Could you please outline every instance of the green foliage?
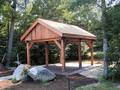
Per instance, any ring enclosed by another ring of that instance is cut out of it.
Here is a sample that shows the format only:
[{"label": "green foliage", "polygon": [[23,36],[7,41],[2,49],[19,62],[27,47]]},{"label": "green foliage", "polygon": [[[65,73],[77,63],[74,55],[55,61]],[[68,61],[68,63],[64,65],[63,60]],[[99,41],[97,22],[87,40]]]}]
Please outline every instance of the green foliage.
[{"label": "green foliage", "polygon": [[[24,43],[20,41],[20,38],[21,36],[37,18],[43,18],[57,21],[67,23],[78,25],[78,26],[83,27],[87,30],[94,33],[98,36],[101,37],[99,32],[101,32],[100,29],[100,24],[101,26],[100,19],[101,13],[100,8],[97,7],[95,3],[96,0],[46,0],[30,0],[29,3],[26,3],[22,0],[17,0],[17,9],[15,13],[13,10],[13,8],[11,8],[10,2],[3,0],[1,0],[6,2],[2,3],[1,2],[0,8],[1,6],[0,10],[3,12],[0,12],[0,56],[0,60],[6,51],[8,33],[9,29],[9,24],[12,13],[15,17],[16,18],[15,23],[15,32],[13,45],[12,58],[12,66],[18,52],[20,60],[23,63],[27,62],[26,61],[26,47]],[[40,64],[45,64],[44,45],[40,43],[41,44],[35,44],[31,50],[31,60],[33,65]],[[71,44],[66,47],[66,59],[69,60],[76,60],[78,59],[77,54],[78,56],[77,46]],[[54,45],[49,45],[49,53],[50,63],[54,63],[59,61],[59,57],[58,48]],[[98,46],[101,50],[101,44],[100,41],[98,41],[100,44],[96,43],[96,49],[98,49]],[[88,51],[84,50],[83,51],[83,57],[86,57],[87,53],[86,52]]]},{"label": "green foliage", "polygon": [[0,29],[1,27],[0,32],[0,59],[2,59],[3,55],[6,50],[4,49],[6,49],[7,41],[8,37],[7,39],[8,31],[8,26],[9,24],[6,20],[8,19],[4,18],[3,21],[0,22]]},{"label": "green foliage", "polygon": [[36,44],[38,45],[33,45],[32,49],[31,50],[31,61],[32,65],[37,65],[35,64],[40,65],[45,63],[44,47],[44,44]]},{"label": "green foliage", "polygon": [[95,59],[103,59],[103,52],[99,52],[101,51],[97,52],[96,53],[94,56]]},{"label": "green foliage", "polygon": [[59,56],[60,56],[58,51],[59,51],[58,47],[55,45],[49,45],[49,57],[50,61],[48,62],[53,63],[59,62]]},{"label": "green foliage", "polygon": [[[78,46],[74,44],[69,44],[68,46],[67,44],[66,51],[66,59],[69,60],[78,60],[78,48],[77,50]],[[74,52],[74,53],[73,54],[73,52]]]},{"label": "green foliage", "polygon": [[119,78],[120,74],[120,42],[119,44],[120,40],[120,30],[119,32],[120,24],[120,11],[119,13],[120,9],[120,6],[119,5],[115,6],[111,8],[108,9],[107,14],[108,12],[107,17],[108,22],[107,20],[107,26],[109,30],[108,32],[109,42],[109,54],[108,52],[109,58],[109,77],[113,79]]}]

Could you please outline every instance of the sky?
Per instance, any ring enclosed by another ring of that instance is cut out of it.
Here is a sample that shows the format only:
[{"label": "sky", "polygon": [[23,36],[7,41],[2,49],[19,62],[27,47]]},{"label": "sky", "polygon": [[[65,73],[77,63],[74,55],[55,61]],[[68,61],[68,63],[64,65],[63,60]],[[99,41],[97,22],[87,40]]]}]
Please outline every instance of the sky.
[{"label": "sky", "polygon": [[109,4],[110,1],[114,1],[113,2],[110,6],[114,6],[118,4],[120,4],[120,0],[106,0],[106,4]]}]

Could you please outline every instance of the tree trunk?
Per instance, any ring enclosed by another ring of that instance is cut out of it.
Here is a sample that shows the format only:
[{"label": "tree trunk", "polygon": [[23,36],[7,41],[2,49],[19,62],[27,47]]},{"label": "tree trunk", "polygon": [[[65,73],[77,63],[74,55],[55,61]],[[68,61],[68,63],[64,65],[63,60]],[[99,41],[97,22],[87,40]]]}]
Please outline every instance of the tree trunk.
[{"label": "tree trunk", "polygon": [[103,73],[104,78],[107,79],[108,75],[108,43],[107,30],[106,23],[107,25],[106,18],[106,5],[105,0],[101,0],[102,8],[102,23],[103,37],[103,48],[104,56],[104,60]]},{"label": "tree trunk", "polygon": [[6,67],[7,65],[9,68],[11,57],[12,51],[13,41],[14,31],[15,19],[15,15],[14,15],[16,8],[16,0],[13,0],[13,5],[11,6],[13,9],[12,15],[10,23],[10,26],[9,35],[8,43],[7,56],[6,60],[7,59]]}]

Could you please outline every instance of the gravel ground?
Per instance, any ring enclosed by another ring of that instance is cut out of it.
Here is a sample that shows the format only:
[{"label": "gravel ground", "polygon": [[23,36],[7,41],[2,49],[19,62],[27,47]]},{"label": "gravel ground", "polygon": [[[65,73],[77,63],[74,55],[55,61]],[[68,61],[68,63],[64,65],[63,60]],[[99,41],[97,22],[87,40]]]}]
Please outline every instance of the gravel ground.
[{"label": "gravel ground", "polygon": [[[0,90],[68,90],[69,86],[68,80],[65,75],[60,74],[62,75],[57,75],[56,79],[55,80],[48,83],[44,83],[36,82],[32,81],[26,82],[15,84],[11,83],[11,81],[0,81]],[[72,72],[68,72],[74,75],[70,76],[70,84],[71,90],[75,89],[77,87],[84,85],[86,85],[98,82],[96,78],[99,76],[102,71],[102,64],[97,62],[95,62],[97,63],[92,66],[91,67],[89,63],[85,63],[83,64],[83,68],[79,70],[77,70],[71,73]],[[66,65],[70,67],[71,65],[71,67],[76,66],[77,68],[78,64],[78,63],[73,62],[71,63],[67,63]],[[56,64],[55,66],[57,66]]]},{"label": "gravel ground", "polygon": [[78,73],[80,74],[90,78],[96,78],[96,79],[100,76],[102,75],[102,70],[103,72],[102,65],[98,66],[93,66],[93,68],[88,68],[89,70],[84,71],[84,70]]}]

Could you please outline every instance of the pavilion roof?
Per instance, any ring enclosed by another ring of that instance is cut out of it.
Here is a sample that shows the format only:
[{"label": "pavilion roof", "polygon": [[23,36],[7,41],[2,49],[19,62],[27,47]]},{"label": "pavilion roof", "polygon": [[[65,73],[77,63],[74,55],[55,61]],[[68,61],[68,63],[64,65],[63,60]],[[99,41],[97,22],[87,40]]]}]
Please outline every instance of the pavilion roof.
[{"label": "pavilion roof", "polygon": [[33,28],[38,24],[40,24],[44,26],[45,27],[49,28],[49,30],[50,30],[62,37],[73,37],[82,38],[80,37],[87,39],[91,39],[95,40],[96,38],[96,36],[89,32],[77,26],[64,23],[57,22],[49,20],[47,20],[39,18],[40,19],[37,19],[27,31],[22,35],[21,40],[24,40],[27,35],[33,30],[35,30]]}]

